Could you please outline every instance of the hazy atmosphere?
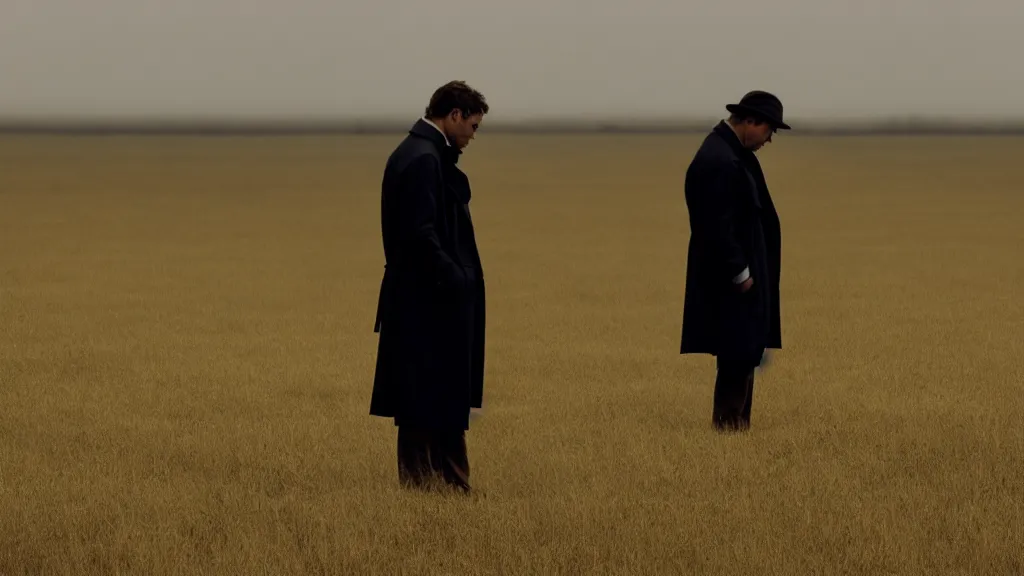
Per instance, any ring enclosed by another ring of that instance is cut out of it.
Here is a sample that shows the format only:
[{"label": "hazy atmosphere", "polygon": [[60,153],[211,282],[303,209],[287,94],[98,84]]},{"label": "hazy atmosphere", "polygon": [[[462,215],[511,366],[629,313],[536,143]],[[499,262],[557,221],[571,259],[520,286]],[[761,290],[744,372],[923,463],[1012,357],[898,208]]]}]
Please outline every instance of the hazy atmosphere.
[{"label": "hazy atmosphere", "polygon": [[[0,574],[412,575],[1024,575],[1024,225],[1024,106],[1024,0],[879,0],[459,2],[455,0],[0,0]],[[433,91],[450,80],[464,80],[485,94],[491,109],[478,133],[475,121],[418,123]],[[727,106],[755,88],[779,94],[792,132],[753,122],[720,123]],[[470,492],[406,490],[402,472],[424,458]],[[469,392],[470,367],[483,381],[481,393]],[[397,425],[379,406],[404,406]],[[759,338],[782,339],[761,358]]]},{"label": "hazy atmosphere", "polygon": [[492,122],[547,117],[673,118],[718,116],[724,103],[755,87],[779,93],[792,120],[924,116],[975,118],[1021,117],[1024,81],[1018,65],[1024,46],[1018,27],[1024,16],[1024,3],[1012,0],[981,0],[973,4],[951,0],[846,1],[698,2],[581,0],[509,2],[322,0],[271,1],[181,0],[174,2],[123,0],[6,0],[0,24],[0,120],[183,118],[405,119],[419,114],[431,90],[448,79],[464,79],[485,93],[493,105]]}]

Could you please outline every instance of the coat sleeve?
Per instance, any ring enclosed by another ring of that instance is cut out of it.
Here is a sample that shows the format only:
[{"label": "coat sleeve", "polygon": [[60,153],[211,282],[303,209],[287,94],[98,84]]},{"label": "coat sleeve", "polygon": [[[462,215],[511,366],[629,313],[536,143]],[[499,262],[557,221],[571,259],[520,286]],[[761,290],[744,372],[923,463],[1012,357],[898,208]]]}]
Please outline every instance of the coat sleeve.
[{"label": "coat sleeve", "polygon": [[435,283],[444,284],[456,284],[464,274],[461,269],[445,251],[435,227],[437,204],[442,182],[439,164],[436,158],[430,155],[422,155],[411,163],[405,170],[401,178],[399,203],[403,207],[399,210],[400,218],[398,223],[406,239],[409,253],[418,268]]},{"label": "coat sleeve", "polygon": [[748,269],[748,262],[736,235],[736,217],[737,201],[736,196],[738,171],[731,163],[723,162],[709,168],[703,179],[704,186],[698,195],[700,214],[696,221],[702,227],[701,233],[708,241],[711,255],[719,270],[724,274],[722,280],[733,283]]}]

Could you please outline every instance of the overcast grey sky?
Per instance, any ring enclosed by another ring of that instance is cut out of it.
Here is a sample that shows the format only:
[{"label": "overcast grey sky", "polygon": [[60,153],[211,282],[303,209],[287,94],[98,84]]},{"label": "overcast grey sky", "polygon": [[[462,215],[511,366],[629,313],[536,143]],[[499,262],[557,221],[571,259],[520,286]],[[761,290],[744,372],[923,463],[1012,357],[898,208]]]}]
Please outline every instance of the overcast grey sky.
[{"label": "overcast grey sky", "polygon": [[375,0],[0,0],[0,117],[272,116],[341,118],[383,116],[402,119],[420,114],[432,89],[450,78],[465,79],[485,94],[493,107],[491,119],[515,119],[535,116],[700,117],[723,114],[723,105],[755,87],[781,95],[789,118],[864,117],[912,114],[996,117],[1003,115],[1024,116],[1024,33],[1024,0],[827,0],[613,0]]}]

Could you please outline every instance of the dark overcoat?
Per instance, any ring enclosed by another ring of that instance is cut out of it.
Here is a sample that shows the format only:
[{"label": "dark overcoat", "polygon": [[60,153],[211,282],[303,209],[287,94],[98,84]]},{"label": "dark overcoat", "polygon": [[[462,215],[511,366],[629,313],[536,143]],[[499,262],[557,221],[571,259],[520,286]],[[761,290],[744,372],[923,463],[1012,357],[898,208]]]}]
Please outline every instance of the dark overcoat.
[{"label": "dark overcoat", "polygon": [[[753,152],[744,148],[733,130],[724,121],[719,123],[705,139],[693,159],[686,173],[685,194],[691,232],[688,249],[681,349],[681,353],[705,353],[752,366],[758,365],[766,348],[781,349],[780,310],[781,232],[780,221],[758,160]],[[742,294],[732,280],[748,267],[753,280],[753,287]]]},{"label": "dark overcoat", "polygon": [[375,376],[370,408],[371,415],[394,418],[396,426],[402,424],[468,430],[470,408],[482,406],[485,330],[484,278],[469,209],[471,193],[468,177],[457,167],[460,150],[447,144],[440,130],[420,119],[388,159],[382,183],[381,226],[386,265],[380,292],[375,330],[379,335]]}]

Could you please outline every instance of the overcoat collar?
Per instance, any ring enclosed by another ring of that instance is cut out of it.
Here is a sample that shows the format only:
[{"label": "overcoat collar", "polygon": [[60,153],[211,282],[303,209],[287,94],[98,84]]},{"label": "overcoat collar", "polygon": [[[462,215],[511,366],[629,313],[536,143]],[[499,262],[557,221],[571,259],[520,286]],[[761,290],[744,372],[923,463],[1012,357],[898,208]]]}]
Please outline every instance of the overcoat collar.
[{"label": "overcoat collar", "polygon": [[714,128],[714,132],[727,143],[737,156],[742,164],[753,175],[758,191],[756,202],[765,203],[774,210],[773,204],[768,191],[768,187],[759,161],[754,152],[743,147],[738,137],[729,125],[723,120]]},{"label": "overcoat collar", "polygon": [[754,152],[744,147],[736,134],[726,121],[722,119],[713,131],[720,136],[730,147],[741,161],[749,168],[755,171],[763,181],[763,176],[760,176],[761,172],[760,162]]},{"label": "overcoat collar", "polygon": [[[455,146],[448,145],[445,137],[437,128],[421,118],[412,127],[409,132],[412,136],[423,138],[431,142],[437,149],[442,159],[442,164],[446,166],[445,173],[452,177],[451,187],[459,201],[467,205],[471,199],[471,192],[460,169],[456,166],[462,151]],[[450,165],[454,168],[454,172],[449,172],[446,167]]]},{"label": "overcoat collar", "polygon": [[753,153],[744,147],[734,131],[724,119],[715,126],[714,130],[734,151],[741,159],[748,160]]},{"label": "overcoat collar", "polygon": [[461,152],[457,147],[449,145],[445,137],[437,128],[421,118],[412,127],[409,131],[410,134],[427,139],[433,143],[443,158],[453,163],[457,163]]}]

